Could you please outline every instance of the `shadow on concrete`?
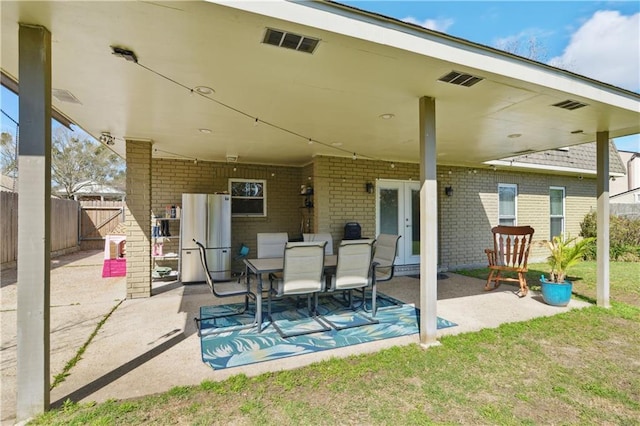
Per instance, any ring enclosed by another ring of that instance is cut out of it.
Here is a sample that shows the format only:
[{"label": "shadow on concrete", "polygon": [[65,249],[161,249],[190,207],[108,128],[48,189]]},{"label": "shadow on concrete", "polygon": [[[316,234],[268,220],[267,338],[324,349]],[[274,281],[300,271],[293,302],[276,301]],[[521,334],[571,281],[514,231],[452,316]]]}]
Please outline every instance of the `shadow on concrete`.
[{"label": "shadow on concrete", "polygon": [[71,393],[51,403],[51,408],[58,408],[62,406],[66,400],[78,401],[88,397],[100,389],[129,373],[135,369],[185,340],[188,336],[178,329],[174,329],[173,333],[179,333],[170,339],[143,354],[136,357],[117,368],[85,385]]}]

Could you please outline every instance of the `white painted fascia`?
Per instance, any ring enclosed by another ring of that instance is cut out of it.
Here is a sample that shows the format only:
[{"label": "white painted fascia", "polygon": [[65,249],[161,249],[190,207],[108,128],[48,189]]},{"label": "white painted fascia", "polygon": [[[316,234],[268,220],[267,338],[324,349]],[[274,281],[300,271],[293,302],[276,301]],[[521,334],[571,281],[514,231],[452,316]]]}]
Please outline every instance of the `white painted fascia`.
[{"label": "white painted fascia", "polygon": [[[556,171],[557,172],[581,174],[582,175],[597,176],[597,172],[593,170],[570,167],[546,165],[503,160],[492,160],[482,163],[488,165],[505,167],[522,168],[534,170]],[[610,176],[621,177],[625,176],[625,173],[615,172],[610,172]]]},{"label": "white painted fascia", "polygon": [[565,93],[570,97],[580,97],[583,101],[588,99],[635,112],[640,111],[640,95],[635,93],[546,65],[522,58],[468,41],[396,21],[391,18],[386,19],[350,9],[345,9],[339,5],[318,1],[260,0],[256,1],[236,0],[206,0],[206,1],[241,10],[303,25],[396,48],[483,71],[516,79]]}]

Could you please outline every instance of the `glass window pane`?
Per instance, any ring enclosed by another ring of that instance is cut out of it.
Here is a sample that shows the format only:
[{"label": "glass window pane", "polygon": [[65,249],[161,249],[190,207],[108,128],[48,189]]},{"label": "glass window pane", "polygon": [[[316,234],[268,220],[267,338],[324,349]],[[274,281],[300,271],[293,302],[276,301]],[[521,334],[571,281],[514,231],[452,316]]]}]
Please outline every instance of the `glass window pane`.
[{"label": "glass window pane", "polygon": [[397,189],[380,189],[380,233],[398,235],[398,211],[399,195]]},{"label": "glass window pane", "polygon": [[263,199],[237,198],[232,198],[232,212],[235,214],[248,214],[263,215]]},{"label": "glass window pane", "polygon": [[516,187],[509,187],[499,186],[499,216],[516,216],[515,207]]},{"label": "glass window pane", "polygon": [[508,219],[503,218],[499,219],[499,225],[510,226],[514,226],[515,224],[515,219]]},{"label": "glass window pane", "polygon": [[550,214],[554,216],[564,216],[563,207],[563,195],[564,191],[560,189],[550,189]]},{"label": "glass window pane", "polygon": [[555,218],[552,217],[550,223],[550,238],[552,238],[559,235],[562,235],[563,227],[563,218],[559,217]]}]

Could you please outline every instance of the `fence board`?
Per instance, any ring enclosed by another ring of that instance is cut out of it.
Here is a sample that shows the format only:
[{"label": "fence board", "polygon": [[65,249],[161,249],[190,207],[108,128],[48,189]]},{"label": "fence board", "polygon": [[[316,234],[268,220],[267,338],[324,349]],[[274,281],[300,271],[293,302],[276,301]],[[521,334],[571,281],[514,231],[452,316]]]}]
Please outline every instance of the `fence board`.
[{"label": "fence board", "polygon": [[[66,200],[51,198],[51,252],[58,252],[78,248],[78,202],[73,200]],[[1,214],[0,227],[1,231],[0,246],[0,265],[11,265],[17,261],[18,239],[18,193],[0,192],[0,202]]]}]

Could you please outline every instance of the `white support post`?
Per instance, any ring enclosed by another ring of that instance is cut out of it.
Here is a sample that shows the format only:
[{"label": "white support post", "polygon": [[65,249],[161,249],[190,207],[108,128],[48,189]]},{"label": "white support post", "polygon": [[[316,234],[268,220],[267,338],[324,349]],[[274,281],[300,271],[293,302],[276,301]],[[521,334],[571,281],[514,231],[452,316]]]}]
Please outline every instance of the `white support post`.
[{"label": "white support post", "polygon": [[17,370],[16,375],[17,397],[16,417],[18,421],[24,421],[48,409],[50,402],[50,269],[51,149],[51,36],[48,30],[40,26],[19,24],[19,96],[20,142],[18,154],[19,177],[18,182],[18,214],[17,303]]},{"label": "white support post", "polygon": [[422,346],[429,346],[437,344],[437,274],[438,240],[436,158],[435,98],[423,97],[419,100],[420,134],[420,179],[421,183],[420,198],[420,309],[420,342]]},{"label": "white support post", "polygon": [[603,307],[610,307],[610,303],[609,296],[610,292],[609,273],[609,246],[610,242],[609,227],[610,206],[609,205],[609,132],[605,131],[596,133],[597,151],[597,305]]}]

